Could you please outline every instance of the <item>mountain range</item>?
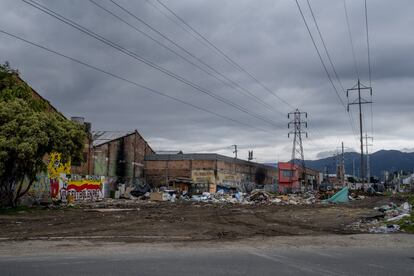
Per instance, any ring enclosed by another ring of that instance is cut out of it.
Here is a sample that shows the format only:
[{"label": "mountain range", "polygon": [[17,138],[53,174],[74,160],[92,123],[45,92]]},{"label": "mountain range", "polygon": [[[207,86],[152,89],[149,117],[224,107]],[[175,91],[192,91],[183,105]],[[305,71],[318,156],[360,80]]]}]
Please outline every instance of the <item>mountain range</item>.
[{"label": "mountain range", "polygon": [[[374,153],[370,154],[369,159],[370,160],[371,176],[376,176],[382,178],[384,170],[391,172],[402,170],[408,172],[414,172],[414,152],[407,153],[396,150],[381,150]],[[305,166],[325,173],[325,168],[330,174],[336,173],[336,166],[337,162],[340,162],[340,156],[335,157],[329,157],[316,160],[305,160]],[[346,152],[344,154],[345,174],[352,174],[355,169],[355,175],[359,175],[360,165],[360,154],[355,152]]]}]

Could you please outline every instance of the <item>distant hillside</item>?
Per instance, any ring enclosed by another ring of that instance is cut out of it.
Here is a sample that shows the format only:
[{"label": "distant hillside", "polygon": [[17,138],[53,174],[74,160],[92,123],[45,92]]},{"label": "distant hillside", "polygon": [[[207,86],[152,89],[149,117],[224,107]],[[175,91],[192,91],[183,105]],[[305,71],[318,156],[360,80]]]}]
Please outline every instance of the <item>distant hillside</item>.
[{"label": "distant hillside", "polygon": [[[410,171],[414,171],[414,153],[407,153],[395,150],[381,150],[371,154],[370,157],[371,175],[382,176],[382,172],[385,170],[391,171],[390,172],[399,170]],[[320,171],[324,171],[325,167],[327,167],[329,173],[335,173],[336,163],[334,157],[327,158],[316,160],[309,160],[305,161],[307,167],[313,168]],[[352,174],[353,168],[353,160],[355,160],[355,173],[358,174],[360,165],[360,157],[359,153],[353,152],[348,152],[344,154],[345,169],[347,174]]]}]

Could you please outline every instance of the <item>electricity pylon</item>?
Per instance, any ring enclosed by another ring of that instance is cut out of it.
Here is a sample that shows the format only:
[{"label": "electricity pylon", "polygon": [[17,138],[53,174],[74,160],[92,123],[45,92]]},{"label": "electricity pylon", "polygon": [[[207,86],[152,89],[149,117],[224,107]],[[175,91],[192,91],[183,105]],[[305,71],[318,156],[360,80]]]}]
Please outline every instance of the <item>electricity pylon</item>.
[{"label": "electricity pylon", "polygon": [[307,128],[307,122],[302,120],[302,114],[307,118],[307,112],[300,112],[298,108],[293,112],[288,113],[288,119],[293,118],[288,124],[288,128],[292,130],[287,134],[289,138],[291,134],[294,135],[292,152],[291,159],[291,165],[293,170],[295,162],[298,158],[300,167],[302,167],[302,180],[307,184],[305,162],[303,150],[302,139],[302,134],[305,134],[307,139],[308,135],[307,131],[302,131],[302,127]]}]

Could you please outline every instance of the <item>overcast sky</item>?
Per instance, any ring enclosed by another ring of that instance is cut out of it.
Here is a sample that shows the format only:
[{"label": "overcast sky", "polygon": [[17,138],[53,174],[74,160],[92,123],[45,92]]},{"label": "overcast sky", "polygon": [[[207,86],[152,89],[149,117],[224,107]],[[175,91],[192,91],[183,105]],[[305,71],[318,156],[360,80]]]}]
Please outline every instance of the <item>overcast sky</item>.
[{"label": "overcast sky", "polygon": [[[242,70],[182,29],[175,18],[155,0],[141,1],[116,0],[116,2],[143,21],[140,22],[108,0],[96,1],[105,8],[129,23],[134,29],[89,1],[81,0],[37,1],[41,4],[111,41],[196,85],[236,104],[256,117],[221,102],[67,25],[21,1],[11,0],[0,0],[0,29],[11,33],[107,71],[233,120],[232,121],[155,94],[126,82],[93,70],[0,33],[0,62],[8,61],[21,72],[21,76],[36,90],[67,116],[82,116],[92,123],[93,130],[138,130],[155,150],[182,150],[186,152],[215,152],[232,156],[231,144],[239,144],[239,157],[247,158],[247,150],[253,150],[257,162],[271,162],[289,160],[293,141],[287,135],[288,114],[293,107],[308,112],[309,139],[303,139],[305,159],[313,159],[331,154],[344,141],[346,147],[357,150],[359,146],[348,116],[330,83],[318,57],[294,0],[249,0],[162,0],[165,4],[240,66]],[[413,150],[414,88],[414,0],[387,1],[367,0],[372,68],[373,106],[373,129],[371,125],[371,107],[364,105],[364,126],[369,136],[374,136],[373,151],[388,149]],[[343,0],[310,0],[312,7],[337,73],[345,89],[353,87],[357,80],[345,15]],[[358,71],[362,82],[369,85],[364,9],[364,0],[347,0],[347,6]],[[344,103],[348,100],[334,76],[321,44],[306,1],[300,0],[300,4],[329,71]],[[351,114],[358,135],[357,106],[351,106]],[[157,33],[145,26],[143,22],[155,29]],[[135,29],[152,37],[155,42]],[[369,94],[364,94],[365,100],[370,100]],[[174,50],[180,57],[165,48]],[[171,41],[182,47],[177,48]]]}]

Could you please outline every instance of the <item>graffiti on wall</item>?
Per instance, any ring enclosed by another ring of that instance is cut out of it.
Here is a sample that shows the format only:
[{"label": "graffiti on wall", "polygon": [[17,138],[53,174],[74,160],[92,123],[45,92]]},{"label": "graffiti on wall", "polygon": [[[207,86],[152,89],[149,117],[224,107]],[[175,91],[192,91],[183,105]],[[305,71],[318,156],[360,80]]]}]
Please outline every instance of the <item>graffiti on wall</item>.
[{"label": "graffiti on wall", "polygon": [[239,173],[232,173],[220,172],[219,171],[218,176],[217,184],[222,186],[236,188],[240,187],[242,180],[242,175]]},{"label": "graffiti on wall", "polygon": [[192,173],[192,181],[195,183],[212,183],[214,184],[216,182],[214,170],[193,170]]},{"label": "graffiti on wall", "polygon": [[35,181],[30,188],[27,195],[37,201],[42,201],[61,200],[62,202],[75,201],[92,201],[104,198],[104,178],[99,176],[88,176],[72,175],[70,162],[63,163],[61,159],[61,154],[54,152],[49,155],[49,160],[47,166],[47,173],[39,173]]},{"label": "graffiti on wall", "polygon": [[59,196],[62,201],[74,201],[93,200],[91,201],[102,199],[104,195],[103,186],[104,186],[103,179],[95,177],[90,177],[78,180],[68,179],[61,177],[61,184]]},{"label": "graffiti on wall", "polygon": [[30,188],[27,193],[28,196],[33,198],[39,201],[44,199],[45,198],[50,198],[51,194],[51,189],[50,180],[47,174],[45,173],[41,173],[36,176],[36,179]]},{"label": "graffiti on wall", "polygon": [[55,179],[59,178],[61,174],[70,174],[71,162],[69,161],[65,163],[63,163],[61,158],[61,154],[56,152],[52,152],[49,157],[49,161],[47,167],[48,174],[50,179]]}]

